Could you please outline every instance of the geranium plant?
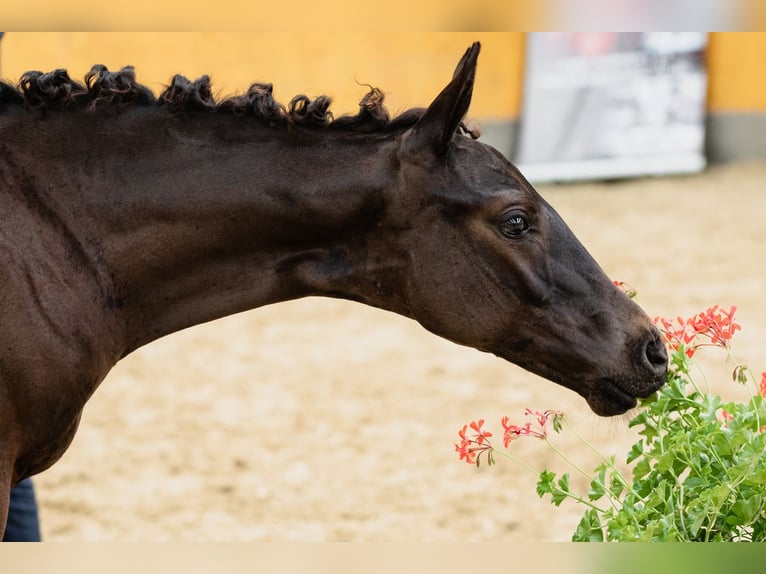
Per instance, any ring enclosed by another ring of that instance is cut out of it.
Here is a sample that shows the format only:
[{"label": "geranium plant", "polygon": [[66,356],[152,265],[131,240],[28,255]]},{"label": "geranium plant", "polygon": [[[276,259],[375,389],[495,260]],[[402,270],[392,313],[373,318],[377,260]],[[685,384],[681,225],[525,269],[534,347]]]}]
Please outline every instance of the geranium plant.
[{"label": "geranium plant", "polygon": [[[667,343],[671,357],[667,384],[656,394],[640,403],[641,409],[629,424],[637,429],[640,437],[624,457],[631,475],[626,476],[617,469],[615,456],[601,456],[601,461],[592,472],[586,472],[551,441],[551,432],[572,432],[594,450],[593,445],[576,432],[562,412],[550,410],[541,412],[527,409],[525,415],[532,418],[519,426],[505,416],[500,422],[503,432],[503,449],[494,446],[492,432],[484,429],[484,420],[473,421],[458,432],[460,441],[454,445],[462,461],[480,466],[482,462],[491,466],[502,456],[538,473],[537,493],[557,506],[568,499],[584,505],[584,513],[572,537],[572,541],[766,541],[766,373],[761,374],[759,383],[751,370],[734,359],[730,346],[731,338],[740,327],[734,320],[735,306],[726,311],[715,306],[690,318],[655,319]],[[727,402],[700,385],[691,374],[696,371],[695,356],[705,346],[720,347],[733,365],[732,380],[750,388],[750,398],[745,403]],[[574,492],[567,473],[559,475],[548,470],[537,471],[512,454],[513,442],[523,438],[538,438],[555,450],[577,472],[587,475],[589,484],[588,492]]]}]

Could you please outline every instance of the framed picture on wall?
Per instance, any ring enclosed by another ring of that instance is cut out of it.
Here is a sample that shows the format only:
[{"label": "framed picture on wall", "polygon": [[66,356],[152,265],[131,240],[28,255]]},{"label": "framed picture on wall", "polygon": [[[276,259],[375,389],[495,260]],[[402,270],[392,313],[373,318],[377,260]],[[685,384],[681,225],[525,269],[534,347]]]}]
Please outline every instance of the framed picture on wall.
[{"label": "framed picture on wall", "polygon": [[693,172],[704,169],[705,112],[707,81],[704,54],[707,43],[707,33],[534,33],[528,35],[521,133],[515,159],[523,173],[532,181],[558,181],[628,177],[642,175]]}]

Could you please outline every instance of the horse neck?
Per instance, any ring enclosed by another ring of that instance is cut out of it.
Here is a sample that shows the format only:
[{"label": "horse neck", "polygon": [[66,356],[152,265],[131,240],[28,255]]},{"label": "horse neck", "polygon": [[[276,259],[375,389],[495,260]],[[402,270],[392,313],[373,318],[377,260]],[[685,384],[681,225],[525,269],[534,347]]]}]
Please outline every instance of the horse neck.
[{"label": "horse neck", "polygon": [[301,133],[243,124],[253,120],[230,118],[158,119],[146,111],[147,117],[128,126],[129,116],[117,116],[124,125],[94,135],[80,160],[88,162],[68,188],[83,190],[78,210],[66,209],[77,218],[70,227],[81,231],[83,245],[98,245],[95,257],[111,281],[111,297],[125,324],[125,353],[162,336],[196,324],[271,303],[314,294],[352,299],[406,314],[402,298],[391,283],[404,259],[393,253],[376,253],[381,225],[386,211],[386,189],[396,184],[392,141],[356,145],[336,134],[314,130]]}]

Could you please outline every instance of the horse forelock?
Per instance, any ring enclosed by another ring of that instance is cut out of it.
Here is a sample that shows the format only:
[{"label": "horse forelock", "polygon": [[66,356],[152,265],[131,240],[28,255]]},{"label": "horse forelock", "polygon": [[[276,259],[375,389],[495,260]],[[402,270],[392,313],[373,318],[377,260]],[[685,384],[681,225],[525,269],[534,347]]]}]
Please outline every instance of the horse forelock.
[{"label": "horse forelock", "polygon": [[[389,133],[412,127],[422,116],[426,108],[411,108],[392,118],[384,105],[385,93],[372,85],[360,102],[358,114],[335,117],[330,110],[332,99],[324,94],[313,99],[301,94],[294,97],[286,107],[273,97],[273,84],[254,82],[244,94],[229,96],[217,100],[212,91],[210,76],[204,75],[192,81],[178,73],[156,98],[151,89],[136,80],[134,67],[126,66],[117,71],[109,71],[105,65],[93,65],[81,83],[71,79],[65,69],[58,69],[50,72],[30,71],[22,74],[17,87],[5,82],[0,82],[0,107],[12,104],[23,104],[29,111],[66,110],[92,110],[108,107],[119,109],[132,106],[158,106],[177,116],[201,111],[251,117],[273,126],[296,126],[333,129],[350,132],[368,133],[375,132]],[[462,133],[473,136],[472,132],[462,127]]]}]

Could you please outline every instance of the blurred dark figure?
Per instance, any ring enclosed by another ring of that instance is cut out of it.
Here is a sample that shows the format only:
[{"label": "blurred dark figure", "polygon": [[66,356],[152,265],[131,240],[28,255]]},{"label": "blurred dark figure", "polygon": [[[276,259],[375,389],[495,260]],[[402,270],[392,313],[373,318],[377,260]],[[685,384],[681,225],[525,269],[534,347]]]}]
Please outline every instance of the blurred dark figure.
[{"label": "blurred dark figure", "polygon": [[32,479],[25,479],[13,488],[10,493],[10,500],[7,524],[2,540],[4,542],[37,542],[41,541],[37,504]]}]

